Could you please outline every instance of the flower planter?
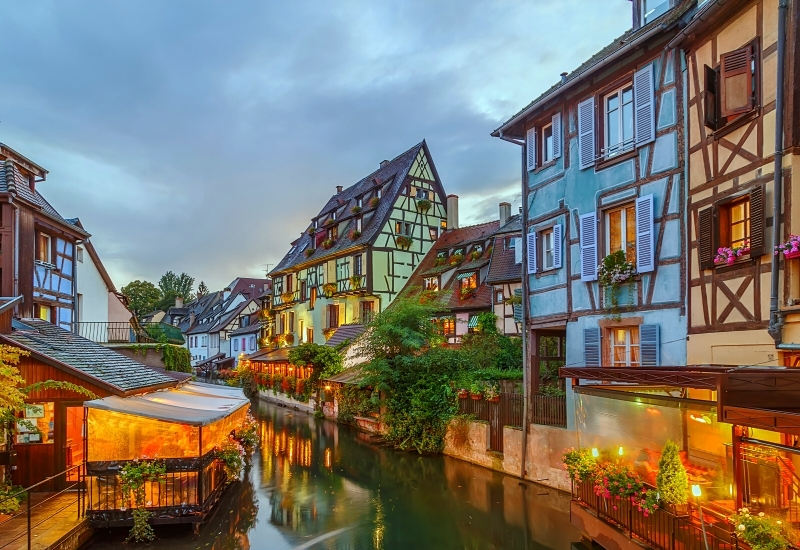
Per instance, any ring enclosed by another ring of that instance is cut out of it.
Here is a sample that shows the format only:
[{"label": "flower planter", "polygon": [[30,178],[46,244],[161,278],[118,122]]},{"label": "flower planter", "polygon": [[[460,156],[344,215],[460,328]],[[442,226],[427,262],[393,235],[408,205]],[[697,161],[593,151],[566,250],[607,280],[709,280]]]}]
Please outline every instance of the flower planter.
[{"label": "flower planter", "polygon": [[492,397],[488,397],[485,399],[489,402],[499,402],[500,400],[500,396],[494,396]]},{"label": "flower planter", "polygon": [[457,394],[459,399],[466,399],[469,395],[470,394],[466,391],[459,391]]},{"label": "flower planter", "polygon": [[796,250],[798,251],[793,251],[785,252],[784,255],[785,259],[789,259],[800,258],[800,250]]},{"label": "flower planter", "polygon": [[480,393],[474,394],[476,393],[472,393],[471,392],[470,397],[472,400],[481,400],[482,398],[482,394]]}]

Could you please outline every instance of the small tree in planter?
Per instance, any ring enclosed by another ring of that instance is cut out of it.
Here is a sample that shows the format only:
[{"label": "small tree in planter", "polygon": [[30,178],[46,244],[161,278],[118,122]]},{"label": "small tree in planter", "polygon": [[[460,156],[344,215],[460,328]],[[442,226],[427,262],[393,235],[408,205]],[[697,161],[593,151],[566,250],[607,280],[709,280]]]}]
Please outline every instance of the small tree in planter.
[{"label": "small tree in planter", "polygon": [[688,477],[685,469],[681,461],[678,446],[672,441],[667,441],[663,450],[659,463],[656,484],[661,500],[666,504],[672,506],[676,514],[685,514],[688,500]]}]

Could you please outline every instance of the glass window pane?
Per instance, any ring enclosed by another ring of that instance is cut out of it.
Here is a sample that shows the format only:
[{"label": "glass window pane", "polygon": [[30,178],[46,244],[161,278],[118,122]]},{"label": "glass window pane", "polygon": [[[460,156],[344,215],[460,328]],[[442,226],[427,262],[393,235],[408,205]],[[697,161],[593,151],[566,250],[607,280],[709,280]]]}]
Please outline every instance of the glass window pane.
[{"label": "glass window pane", "polygon": [[636,232],[635,209],[634,205],[625,209],[626,217],[626,232],[625,236],[626,252],[626,258],[629,263],[635,263],[636,259]]},{"label": "glass window pane", "polygon": [[622,122],[623,126],[622,129],[623,133],[622,138],[623,141],[627,142],[633,139],[633,131],[634,133],[633,122],[634,117],[633,110],[633,103],[628,103],[623,106],[622,115],[623,120]]},{"label": "glass window pane", "polygon": [[[606,132],[608,141],[606,145],[610,147],[618,144],[620,140],[619,136],[620,132],[619,125],[619,113],[617,107],[618,100],[616,96],[609,98],[608,104],[609,104],[607,116],[607,132]],[[612,103],[614,106],[612,109]]]},{"label": "glass window pane", "polygon": [[652,21],[664,13],[669,9],[669,0],[643,0],[643,8],[642,12],[643,18],[643,23],[646,24]]},{"label": "glass window pane", "polygon": [[608,213],[609,247],[609,253],[612,253],[622,249],[622,244],[621,211],[618,210]]}]

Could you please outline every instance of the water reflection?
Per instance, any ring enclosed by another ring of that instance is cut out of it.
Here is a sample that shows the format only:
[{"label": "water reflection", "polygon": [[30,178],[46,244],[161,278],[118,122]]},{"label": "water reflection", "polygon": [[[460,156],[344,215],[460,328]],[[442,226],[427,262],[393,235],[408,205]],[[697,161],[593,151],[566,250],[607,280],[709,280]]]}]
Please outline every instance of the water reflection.
[{"label": "water reflection", "polygon": [[[421,457],[415,454],[394,452],[373,444],[370,435],[269,404],[257,403],[254,412],[261,424],[262,443],[243,482],[234,483],[197,536],[186,526],[157,527],[158,540],[148,547],[175,550],[187,548],[234,549],[368,549],[389,550],[413,548],[521,549],[548,548],[569,549],[569,542],[581,539],[579,534],[569,523],[569,498],[564,495],[447,457]],[[125,533],[100,533],[95,538],[92,548],[116,548]]]}]

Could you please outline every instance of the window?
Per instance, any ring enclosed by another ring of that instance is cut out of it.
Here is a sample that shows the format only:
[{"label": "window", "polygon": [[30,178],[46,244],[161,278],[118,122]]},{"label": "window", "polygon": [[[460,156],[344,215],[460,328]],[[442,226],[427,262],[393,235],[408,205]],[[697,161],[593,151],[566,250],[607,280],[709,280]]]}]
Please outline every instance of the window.
[{"label": "window", "polygon": [[359,254],[353,257],[353,275],[363,275],[363,255]]},{"label": "window", "polygon": [[35,304],[36,312],[36,317],[45,321],[52,322],[53,317],[52,316],[52,312],[53,308],[51,306],[39,304]]},{"label": "window", "polygon": [[313,327],[308,327],[306,330],[306,343],[313,343],[314,339],[314,332]]},{"label": "window", "polygon": [[336,212],[335,210],[331,212],[331,216],[330,219],[335,221],[336,219]]},{"label": "window", "polygon": [[339,304],[329,304],[327,307],[326,317],[327,323],[327,328],[339,328]]},{"label": "window", "polygon": [[327,239],[332,240],[336,240],[338,237],[338,226],[333,226],[327,229],[326,234]]},{"label": "window", "polygon": [[549,124],[542,129],[542,162],[543,164],[554,160],[554,153],[553,148],[554,144],[553,135],[553,128],[552,124]]},{"label": "window", "polygon": [[306,300],[308,295],[307,288],[307,281],[305,280],[301,280],[300,283],[300,294],[299,298],[301,302]]},{"label": "window", "polygon": [[375,197],[379,199],[380,199],[382,194],[381,192],[381,188],[379,188],[376,190],[376,194]]},{"label": "window", "polygon": [[434,227],[429,227],[429,235],[430,239],[434,241],[438,239],[438,228]]},{"label": "window", "polygon": [[363,325],[370,322],[373,320],[375,314],[374,305],[374,301],[365,301],[360,304],[361,321]]},{"label": "window", "polygon": [[255,337],[252,336],[249,338],[250,342],[249,348],[252,352],[253,351],[256,349],[255,346]]},{"label": "window", "polygon": [[757,106],[758,86],[758,62],[755,54],[758,44],[754,42],[743,48],[720,55],[720,63],[715,69],[705,65],[705,86],[703,95],[704,117],[705,125],[715,130],[722,128],[742,115],[750,112]]},{"label": "window", "polygon": [[317,287],[312,287],[310,292],[310,296],[309,299],[310,303],[309,308],[313,310],[314,308],[317,296]]},{"label": "window", "polygon": [[605,128],[604,145],[604,156],[608,158],[626,151],[631,150],[634,146],[634,119],[633,86],[627,85],[608,94],[604,98],[604,124]]},{"label": "window", "polygon": [[425,277],[423,287],[427,291],[439,291],[439,281],[438,277]]},{"label": "window", "polygon": [[395,233],[399,235],[407,235],[405,236],[411,235],[411,223],[405,222],[397,221],[395,225]]},{"label": "window", "polygon": [[293,311],[288,313],[288,323],[287,332],[289,333],[294,332],[295,314]]},{"label": "window", "polygon": [[358,197],[357,200],[357,206],[359,207],[363,207],[363,197]]},{"label": "window", "polygon": [[50,264],[52,263],[51,258],[52,249],[51,248],[51,239],[49,235],[39,232],[37,238],[36,259],[41,262]]},{"label": "window", "polygon": [[300,340],[301,338],[301,344],[305,333],[304,328],[304,322],[302,319],[298,321],[298,334]]},{"label": "window", "polygon": [[460,287],[462,290],[469,289],[473,289],[477,288],[477,272],[473,272],[469,273],[465,273],[458,276],[460,279]]},{"label": "window", "polygon": [[314,229],[317,229],[318,227],[318,220],[316,219],[313,220],[313,225]]},{"label": "window", "polygon": [[732,248],[746,247],[750,238],[750,202],[749,197],[729,203],[719,208],[720,220],[720,245]]},{"label": "window", "polygon": [[729,261],[725,255],[717,253],[720,248],[745,248],[749,258],[756,258],[766,253],[765,234],[764,187],[759,185],[743,195],[738,195],[721,200],[712,206],[699,211],[697,216],[698,258],[701,269],[713,269],[716,265],[723,266],[730,265],[728,261],[735,262],[737,257]]},{"label": "window", "polygon": [[554,255],[554,233],[552,229],[541,232],[542,252],[542,269],[546,270],[555,268]]},{"label": "window", "polygon": [[639,331],[638,327],[622,327],[610,329],[611,361],[612,367],[628,367],[639,366],[640,361],[639,354]]},{"label": "window", "polygon": [[81,248],[80,246],[76,248],[76,257],[77,261],[82,263],[83,261],[83,255],[84,251],[82,246]]},{"label": "window", "polygon": [[670,9],[670,0],[640,0],[640,11],[641,15],[640,20],[642,26],[651,22]]},{"label": "window", "polygon": [[502,290],[498,290],[500,291],[496,291],[495,298],[495,303],[500,304],[502,304],[504,300],[504,295]]},{"label": "window", "polygon": [[455,322],[455,317],[451,316],[447,316],[449,317],[444,317],[440,318],[441,329],[444,335],[453,335],[456,333]]},{"label": "window", "polygon": [[279,318],[278,329],[278,334],[283,334],[287,331],[285,330],[286,324],[286,318],[285,314],[280,314],[278,320]]},{"label": "window", "polygon": [[234,351],[238,351],[239,349],[239,343],[238,339],[234,339],[233,342],[234,347]]},{"label": "window", "polygon": [[636,225],[635,208],[634,204],[630,204],[606,212],[606,246],[607,254],[611,254],[620,250],[624,250],[627,262],[636,265]]},{"label": "window", "polygon": [[355,230],[359,232],[363,231],[362,230],[362,226],[363,220],[361,216],[355,218]]},{"label": "window", "polygon": [[440,223],[440,227],[442,230],[446,230],[447,228],[447,223],[446,219],[441,219]]},{"label": "window", "polygon": [[423,199],[428,200],[429,198],[429,194],[428,190],[417,188],[416,191],[416,198],[419,199]]},{"label": "window", "polygon": [[289,293],[293,292],[293,278],[292,274],[287,274],[286,277],[286,288],[285,292]]},{"label": "window", "polygon": [[507,250],[511,250],[515,249],[516,243],[517,238],[513,237],[506,237],[504,241],[505,246]]}]

